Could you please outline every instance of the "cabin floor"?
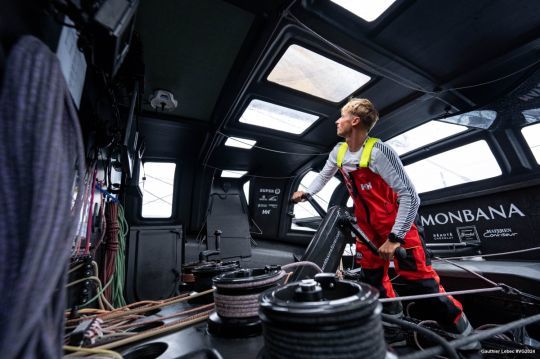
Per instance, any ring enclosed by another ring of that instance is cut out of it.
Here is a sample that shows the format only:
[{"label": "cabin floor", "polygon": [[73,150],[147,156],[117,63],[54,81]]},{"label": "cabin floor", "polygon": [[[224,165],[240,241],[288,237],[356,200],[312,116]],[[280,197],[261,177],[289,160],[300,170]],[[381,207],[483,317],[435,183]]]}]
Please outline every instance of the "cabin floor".
[{"label": "cabin floor", "polygon": [[[264,350],[264,335],[241,338],[222,338],[209,333],[207,322],[203,321],[172,333],[148,339],[116,349],[126,358],[262,358]],[[518,296],[495,292],[456,296],[463,304],[468,317],[475,328],[487,328],[538,313],[540,309],[539,305],[524,301],[520,301]],[[521,329],[507,332],[499,336],[482,341],[482,351],[466,357],[501,358],[536,358],[540,349],[540,326],[534,325]],[[523,290],[538,294],[540,271],[540,264],[528,262],[460,261],[460,265],[476,272],[488,275],[496,281],[518,286]],[[262,268],[267,264],[282,265],[294,262],[303,255],[304,248],[294,245],[257,240],[257,245],[252,244],[252,254],[250,258],[240,260],[241,268]],[[467,272],[448,263],[437,262],[433,265],[439,273],[442,281],[448,291],[486,287],[486,283]],[[400,334],[406,339],[405,345],[395,346],[388,345],[388,358],[419,352],[432,345],[404,328]],[[165,324],[172,320],[165,317],[196,306],[185,302],[164,307],[141,320],[161,320]],[[199,253],[206,249],[206,244],[192,236],[187,238],[185,249],[185,263],[195,262],[199,261]],[[412,302],[404,302],[407,320],[417,324],[426,319],[422,317],[421,307]],[[444,336],[445,332],[438,329],[437,325],[426,322],[428,327]],[[397,289],[400,284],[398,279],[395,283]],[[519,279],[515,274],[520,273]]]},{"label": "cabin floor", "polygon": [[[264,339],[263,335],[241,338],[223,338],[215,336],[209,333],[206,321],[204,321],[173,333],[138,342],[134,345],[125,346],[117,349],[126,359],[157,358],[161,359],[184,358],[263,358],[264,346]],[[461,358],[483,358],[493,359],[508,358],[537,358],[537,349],[533,346],[529,346],[517,343],[511,339],[518,339],[520,331],[513,331],[498,337],[482,341],[482,348],[481,353],[475,352],[469,352]],[[426,342],[420,337],[416,338],[412,331],[402,330],[402,336],[406,339],[406,343],[398,346],[388,346],[387,358],[391,358],[420,351],[431,346],[430,342]],[[163,307],[160,311],[142,319],[144,320],[156,320],[193,307],[186,303]],[[419,319],[407,318],[410,322],[419,323]],[[164,324],[173,319],[163,319]],[[432,325],[431,329],[437,331],[437,327]],[[538,344],[537,341],[530,344]]]}]

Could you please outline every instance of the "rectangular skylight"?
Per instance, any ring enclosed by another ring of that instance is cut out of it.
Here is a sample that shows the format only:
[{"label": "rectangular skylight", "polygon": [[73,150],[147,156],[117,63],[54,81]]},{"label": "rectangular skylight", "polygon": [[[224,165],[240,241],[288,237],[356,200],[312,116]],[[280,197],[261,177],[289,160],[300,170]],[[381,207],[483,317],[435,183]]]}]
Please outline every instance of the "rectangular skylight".
[{"label": "rectangular skylight", "polygon": [[229,170],[223,170],[221,174],[221,177],[226,178],[239,178],[246,174],[247,172],[248,171]]},{"label": "rectangular skylight", "polygon": [[463,114],[445,118],[440,120],[444,122],[467,126],[468,127],[474,127],[484,129],[488,129],[493,123],[497,117],[497,112],[492,110],[479,110],[477,111],[471,111]]},{"label": "rectangular skylight", "polygon": [[363,73],[359,72],[298,45],[293,45],[289,46],[279,61],[273,69],[267,78],[268,81],[334,102],[340,102],[348,96],[368,82],[371,78]]},{"label": "rectangular skylight", "polygon": [[245,149],[250,149],[255,145],[256,141],[242,138],[234,137],[230,137],[225,141],[225,146],[235,147]]},{"label": "rectangular skylight", "polygon": [[374,21],[397,0],[330,0],[333,2],[349,11],[365,20],[369,22]]},{"label": "rectangular skylight", "polygon": [[390,139],[386,143],[388,144],[400,155],[429,144],[466,130],[468,129],[468,127],[454,124],[446,123],[434,120],[423,124]]},{"label": "rectangular skylight", "polygon": [[251,101],[239,120],[240,122],[256,126],[264,127],[280,131],[296,134],[300,134],[312,125],[318,118],[318,116],[296,110],[271,103],[256,99]]}]

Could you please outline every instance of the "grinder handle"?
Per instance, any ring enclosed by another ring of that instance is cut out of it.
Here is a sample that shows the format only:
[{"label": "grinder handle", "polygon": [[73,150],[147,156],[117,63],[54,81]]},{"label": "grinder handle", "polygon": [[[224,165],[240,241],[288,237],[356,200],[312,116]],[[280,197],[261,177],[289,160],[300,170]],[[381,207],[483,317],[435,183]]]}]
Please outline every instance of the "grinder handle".
[{"label": "grinder handle", "polygon": [[327,213],[319,204],[313,197],[311,194],[307,193],[306,193],[301,197],[303,198],[310,203],[320,216],[322,218],[324,218],[325,217]]},{"label": "grinder handle", "polygon": [[[347,213],[342,221],[346,228],[350,229],[356,236],[359,240],[366,244],[372,253],[378,255],[378,249],[368,237],[356,224],[356,218],[348,213]],[[399,247],[394,251],[394,256],[400,259],[405,259],[407,254],[405,248]]]}]

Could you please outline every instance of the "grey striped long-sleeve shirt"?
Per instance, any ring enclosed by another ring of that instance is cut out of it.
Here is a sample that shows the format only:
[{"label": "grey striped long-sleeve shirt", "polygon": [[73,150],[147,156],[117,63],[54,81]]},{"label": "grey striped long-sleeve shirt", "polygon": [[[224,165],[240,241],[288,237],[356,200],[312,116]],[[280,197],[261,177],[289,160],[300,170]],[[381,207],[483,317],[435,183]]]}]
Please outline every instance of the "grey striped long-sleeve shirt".
[{"label": "grey striped long-sleeve shirt", "polygon": [[[414,186],[405,171],[400,159],[394,150],[389,146],[381,141],[377,141],[374,146],[369,164],[369,169],[380,176],[393,190],[398,195],[399,205],[397,216],[391,232],[400,238],[403,238],[410,229],[414,221],[420,204],[420,200]],[[337,164],[337,154],[341,143],[338,143],[331,152],[323,169],[310,185],[306,192],[312,194],[319,192],[324,186],[336,173],[338,169]],[[358,169],[358,164],[363,150],[363,146],[359,151],[353,152],[347,151],[344,157],[342,165],[343,169],[348,173]]]}]

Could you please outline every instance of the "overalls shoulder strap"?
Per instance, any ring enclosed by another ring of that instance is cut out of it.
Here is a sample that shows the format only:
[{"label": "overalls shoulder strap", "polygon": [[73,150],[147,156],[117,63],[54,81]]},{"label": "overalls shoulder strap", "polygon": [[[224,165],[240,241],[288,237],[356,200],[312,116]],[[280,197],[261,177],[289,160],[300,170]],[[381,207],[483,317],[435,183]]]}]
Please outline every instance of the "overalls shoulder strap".
[{"label": "overalls shoulder strap", "polygon": [[337,158],[336,160],[338,168],[341,168],[342,166],[343,159],[348,148],[348,144],[345,142],[343,142],[340,146],[338,150]]},{"label": "overalls shoulder strap", "polygon": [[[359,168],[368,168],[372,150],[375,144],[380,139],[376,138],[370,137],[366,140],[359,164]],[[347,142],[343,142],[339,147],[336,160],[338,168],[341,168],[345,154],[348,148]]]},{"label": "overalls shoulder strap", "polygon": [[359,164],[360,169],[361,168],[366,168],[369,166],[369,162],[371,157],[371,153],[376,142],[380,141],[379,140],[378,138],[369,137],[366,141],[365,145],[364,146]]}]

